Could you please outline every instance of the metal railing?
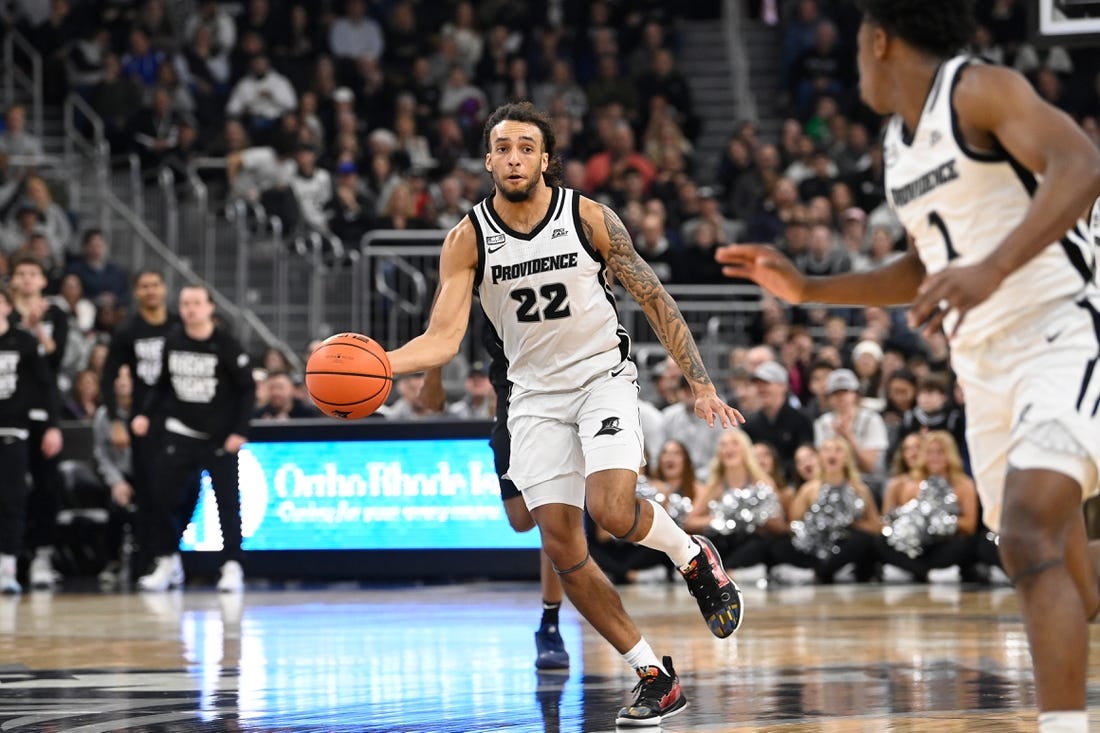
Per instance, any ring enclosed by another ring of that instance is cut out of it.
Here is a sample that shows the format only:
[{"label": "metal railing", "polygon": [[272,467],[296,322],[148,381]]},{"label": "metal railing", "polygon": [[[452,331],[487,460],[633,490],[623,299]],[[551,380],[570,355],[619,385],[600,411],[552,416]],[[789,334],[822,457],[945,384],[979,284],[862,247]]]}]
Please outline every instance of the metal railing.
[{"label": "metal railing", "polygon": [[[4,81],[6,106],[11,106],[16,100],[15,94],[17,85],[31,100],[30,129],[41,140],[43,133],[43,68],[41,56],[29,41],[13,28],[7,28],[3,46],[4,62]],[[16,49],[25,56],[30,69],[30,74],[16,62]]]},{"label": "metal railing", "polygon": [[[76,173],[84,160],[91,161],[94,173],[96,202],[93,209],[97,212],[99,228],[106,230],[108,218],[106,207],[97,199],[110,190],[109,169],[110,149],[105,137],[105,132],[102,120],[86,101],[75,93],[70,93],[65,99],[63,106],[64,148],[65,163],[72,169],[71,184],[75,184],[78,177]],[[70,185],[70,205],[78,209],[83,202],[78,198],[80,193]],[[85,133],[90,130],[90,139]]]},{"label": "metal railing", "polygon": [[733,94],[739,117],[743,119],[758,120],[756,100],[750,85],[750,63],[742,38],[746,4],[743,0],[725,0],[723,4],[722,20],[728,59],[730,63],[730,76]]}]

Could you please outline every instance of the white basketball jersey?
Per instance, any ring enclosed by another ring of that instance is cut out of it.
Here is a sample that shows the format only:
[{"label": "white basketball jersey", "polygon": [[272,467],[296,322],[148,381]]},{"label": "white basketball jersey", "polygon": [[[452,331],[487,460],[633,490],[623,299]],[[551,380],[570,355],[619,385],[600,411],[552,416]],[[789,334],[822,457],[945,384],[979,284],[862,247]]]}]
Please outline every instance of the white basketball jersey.
[{"label": "white basketball jersey", "polygon": [[[884,141],[885,182],[888,200],[916,244],[918,253],[929,275],[950,266],[974,264],[993,251],[1024,218],[1038,184],[1037,177],[1002,149],[987,152],[968,149],[958,126],[951,96],[963,69],[975,60],[961,55],[944,62],[936,74],[916,130],[910,135],[899,115],[889,121]],[[1060,241],[1053,243],[1007,278],[985,302],[968,312],[953,343],[957,345],[979,343],[990,335],[1009,327],[1038,304],[1075,298],[1093,283],[1097,258],[1089,240],[1086,223],[1082,221]],[[956,324],[953,313],[945,320],[945,329],[949,334]]]},{"label": "white basketball jersey", "polygon": [[629,337],[619,321],[616,304],[605,274],[606,264],[585,236],[579,214],[580,195],[572,190],[556,186],[545,218],[527,235],[508,228],[492,207],[492,195],[475,206],[468,215],[477,232],[478,268],[475,283],[484,310],[497,335],[509,364],[508,379],[523,389],[542,392],[573,390],[619,365],[629,355]]}]

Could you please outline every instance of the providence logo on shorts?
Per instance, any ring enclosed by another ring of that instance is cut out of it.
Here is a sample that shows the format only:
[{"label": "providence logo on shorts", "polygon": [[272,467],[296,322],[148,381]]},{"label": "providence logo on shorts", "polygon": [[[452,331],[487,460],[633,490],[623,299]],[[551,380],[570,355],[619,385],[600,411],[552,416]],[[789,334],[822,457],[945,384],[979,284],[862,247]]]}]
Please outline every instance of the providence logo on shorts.
[{"label": "providence logo on shorts", "polygon": [[597,437],[601,435],[615,435],[622,430],[619,426],[619,417],[610,417],[603,420],[600,429],[596,432],[594,437]]}]

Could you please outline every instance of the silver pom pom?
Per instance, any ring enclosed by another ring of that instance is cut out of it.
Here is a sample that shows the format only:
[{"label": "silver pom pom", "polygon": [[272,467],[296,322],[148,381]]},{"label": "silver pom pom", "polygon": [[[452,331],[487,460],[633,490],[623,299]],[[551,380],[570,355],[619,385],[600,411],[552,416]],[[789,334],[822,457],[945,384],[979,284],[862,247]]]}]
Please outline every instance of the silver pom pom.
[{"label": "silver pom pom", "polygon": [[824,559],[830,555],[839,552],[839,543],[848,537],[848,528],[864,514],[865,502],[849,484],[832,485],[823,483],[814,504],[810,507],[802,519],[791,523],[792,544],[800,551]]},{"label": "silver pom pom", "polygon": [[772,487],[763,482],[757,482],[748,486],[728,488],[719,499],[710,501],[708,505],[712,517],[710,525],[715,532],[724,535],[748,535],[753,533],[771,518],[782,515],[782,509],[777,495]]},{"label": "silver pom pom", "polygon": [[678,493],[674,493],[667,497],[667,511],[670,516],[677,524],[682,526],[685,519],[691,511],[693,507],[692,498],[685,497]]},{"label": "silver pom pom", "polygon": [[890,547],[913,558],[920,556],[926,546],[955,535],[958,528],[958,516],[960,509],[957,498],[951,485],[941,477],[935,476],[921,482],[917,497],[891,511],[888,516],[891,524],[882,531]]}]

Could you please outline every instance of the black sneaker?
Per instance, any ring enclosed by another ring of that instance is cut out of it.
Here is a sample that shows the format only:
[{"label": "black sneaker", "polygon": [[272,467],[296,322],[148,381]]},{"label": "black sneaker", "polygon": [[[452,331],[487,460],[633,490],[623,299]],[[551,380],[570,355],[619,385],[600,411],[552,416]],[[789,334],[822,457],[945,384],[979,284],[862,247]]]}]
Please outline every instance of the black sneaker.
[{"label": "black sneaker", "polygon": [[680,571],[686,580],[689,591],[696,599],[700,610],[712,633],[719,638],[725,638],[731,635],[740,627],[742,620],[742,595],[738,586],[724,571],[719,554],[711,541],[705,537],[693,534],[692,538],[702,549],[691,561],[687,568]]},{"label": "black sneaker", "polygon": [[632,691],[638,694],[630,706],[621,709],[616,719],[616,725],[634,727],[659,726],[664,718],[671,717],[686,708],[687,702],[669,656],[665,656],[662,661],[665,670],[652,666],[645,668],[638,668],[639,681]]},{"label": "black sneaker", "polygon": [[564,643],[556,625],[552,625],[535,631],[535,639],[537,654],[535,665],[537,669],[542,670],[569,669],[569,656],[564,647]]}]

